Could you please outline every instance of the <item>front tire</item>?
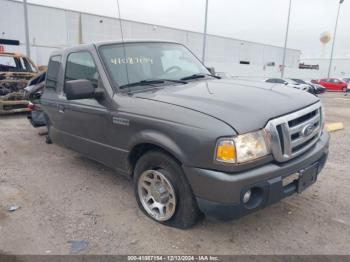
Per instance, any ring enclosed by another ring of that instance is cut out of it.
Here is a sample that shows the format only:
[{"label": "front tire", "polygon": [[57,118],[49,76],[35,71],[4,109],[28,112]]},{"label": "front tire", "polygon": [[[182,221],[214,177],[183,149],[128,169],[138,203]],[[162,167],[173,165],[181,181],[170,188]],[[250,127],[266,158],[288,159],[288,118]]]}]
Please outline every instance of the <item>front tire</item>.
[{"label": "front tire", "polygon": [[200,212],[190,186],[180,166],[177,161],[167,154],[159,151],[149,151],[139,158],[136,164],[134,171],[134,189],[137,202],[140,208],[147,216],[160,223],[170,226],[180,228],[188,228],[194,225],[200,217]]}]

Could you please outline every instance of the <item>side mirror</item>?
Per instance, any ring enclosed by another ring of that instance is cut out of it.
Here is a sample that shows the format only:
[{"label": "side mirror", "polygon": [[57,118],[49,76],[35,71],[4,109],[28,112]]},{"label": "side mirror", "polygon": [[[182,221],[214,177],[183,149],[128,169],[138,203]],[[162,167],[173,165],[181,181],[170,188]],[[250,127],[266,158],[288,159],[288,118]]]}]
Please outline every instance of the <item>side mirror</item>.
[{"label": "side mirror", "polygon": [[67,99],[70,100],[84,99],[93,98],[101,98],[102,96],[101,92],[104,93],[100,89],[98,93],[99,94],[95,93],[95,89],[92,84],[91,81],[84,79],[78,79],[80,80],[75,80],[67,81],[65,84],[65,91]]},{"label": "side mirror", "polygon": [[216,75],[215,68],[213,67],[207,67],[207,68],[211,75]]}]

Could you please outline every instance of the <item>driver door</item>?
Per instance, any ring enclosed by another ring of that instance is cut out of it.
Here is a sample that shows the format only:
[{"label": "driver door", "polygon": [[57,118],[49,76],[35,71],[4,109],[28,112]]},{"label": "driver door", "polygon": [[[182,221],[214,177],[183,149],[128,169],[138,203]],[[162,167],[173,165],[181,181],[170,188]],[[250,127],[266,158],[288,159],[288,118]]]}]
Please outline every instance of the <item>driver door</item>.
[{"label": "driver door", "polygon": [[97,68],[94,59],[89,51],[79,51],[68,54],[66,61],[65,70],[64,83],[62,93],[59,98],[60,102],[58,108],[59,112],[62,116],[62,130],[64,139],[63,143],[68,147],[89,157],[104,162],[107,151],[107,140],[106,136],[109,125],[110,119],[108,107],[105,100],[98,100],[94,98],[71,100],[67,100],[64,86],[66,82],[72,80],[85,79],[91,81],[94,87],[104,88]]}]

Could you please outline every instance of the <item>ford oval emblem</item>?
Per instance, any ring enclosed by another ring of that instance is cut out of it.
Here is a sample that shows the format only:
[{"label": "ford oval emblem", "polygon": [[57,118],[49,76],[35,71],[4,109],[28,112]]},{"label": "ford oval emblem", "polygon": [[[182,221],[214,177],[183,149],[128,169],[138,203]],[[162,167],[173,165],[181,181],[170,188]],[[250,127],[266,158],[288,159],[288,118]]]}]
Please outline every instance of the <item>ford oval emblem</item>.
[{"label": "ford oval emblem", "polygon": [[302,129],[301,134],[302,136],[306,137],[313,133],[313,132],[315,129],[314,124],[308,124]]}]

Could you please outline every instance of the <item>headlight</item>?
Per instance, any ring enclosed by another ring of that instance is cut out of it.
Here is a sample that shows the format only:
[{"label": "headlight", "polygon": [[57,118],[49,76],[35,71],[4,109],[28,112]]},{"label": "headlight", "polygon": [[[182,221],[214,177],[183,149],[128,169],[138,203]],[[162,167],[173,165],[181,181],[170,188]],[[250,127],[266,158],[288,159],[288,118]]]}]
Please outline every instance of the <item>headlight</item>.
[{"label": "headlight", "polygon": [[269,154],[270,152],[269,140],[265,131],[261,129],[260,131],[248,133],[231,138],[223,138],[218,140],[216,148],[216,161],[227,163],[243,163],[257,159]]}]

